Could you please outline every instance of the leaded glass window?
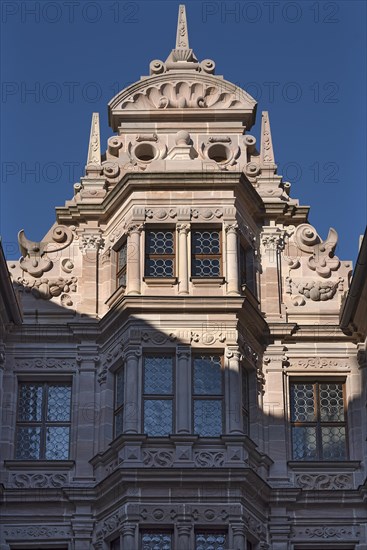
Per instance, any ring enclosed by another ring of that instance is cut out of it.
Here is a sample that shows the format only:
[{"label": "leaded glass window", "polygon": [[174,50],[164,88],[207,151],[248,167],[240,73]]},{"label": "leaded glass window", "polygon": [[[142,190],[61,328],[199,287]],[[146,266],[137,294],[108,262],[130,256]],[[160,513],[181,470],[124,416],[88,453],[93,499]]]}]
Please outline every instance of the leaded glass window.
[{"label": "leaded glass window", "polygon": [[144,369],[143,390],[144,394],[143,405],[143,418],[144,425],[143,432],[151,436],[166,436],[173,433],[173,401],[174,387],[173,356],[164,354],[144,355]]},{"label": "leaded glass window", "polygon": [[142,544],[142,550],[172,550],[172,533],[152,532],[143,532],[141,536]]},{"label": "leaded glass window", "polygon": [[215,355],[204,354],[193,356],[193,431],[203,437],[213,437],[220,436],[223,431],[223,383],[222,360],[221,355]]},{"label": "leaded glass window", "polygon": [[243,245],[241,242],[240,246],[239,263],[239,268],[240,282],[241,286],[245,286],[248,288],[256,295],[256,284],[254,257],[254,251],[252,247]]},{"label": "leaded glass window", "polygon": [[145,276],[158,278],[173,277],[174,275],[174,232],[171,230],[149,230],[146,234],[146,248],[145,271]]},{"label": "leaded glass window", "polygon": [[127,261],[127,240],[122,245],[117,252],[117,277],[118,287],[126,287]]},{"label": "leaded glass window", "polygon": [[30,383],[19,383],[18,394],[17,423],[16,436],[16,458],[24,460],[67,460],[69,456],[71,391],[71,384],[59,383],[54,383],[28,382]]},{"label": "leaded glass window", "polygon": [[218,532],[214,533],[206,532],[201,533],[195,533],[195,550],[226,550],[227,546],[227,532]]},{"label": "leaded glass window", "polygon": [[115,396],[114,419],[114,425],[115,437],[117,437],[123,433],[123,423],[124,401],[124,368],[122,367],[115,373]]},{"label": "leaded glass window", "polygon": [[221,274],[221,231],[214,229],[207,229],[205,230],[196,230],[192,231],[192,277],[219,277]]},{"label": "leaded glass window", "polygon": [[291,407],[292,442],[293,456],[294,460],[347,460],[346,429],[346,423],[344,401],[344,384],[340,382],[322,381],[313,383],[307,382],[293,382],[290,387]]}]

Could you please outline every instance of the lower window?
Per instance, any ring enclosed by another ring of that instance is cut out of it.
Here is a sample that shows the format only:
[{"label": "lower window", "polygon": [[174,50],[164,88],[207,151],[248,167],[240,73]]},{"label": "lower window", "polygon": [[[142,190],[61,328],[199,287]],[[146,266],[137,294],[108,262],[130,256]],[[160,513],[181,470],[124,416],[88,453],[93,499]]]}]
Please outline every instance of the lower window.
[{"label": "lower window", "polygon": [[197,532],[195,535],[195,550],[225,550],[227,547],[227,532]]},{"label": "lower window", "polygon": [[71,386],[72,385],[63,383],[50,383],[28,382],[19,384],[17,412],[16,445],[16,459],[27,460],[67,460],[69,456]]},{"label": "lower window", "polygon": [[329,460],[334,461],[347,459],[347,451],[345,399],[345,386],[342,382],[326,381],[309,382],[307,381],[291,382],[290,390],[292,438],[292,451],[294,460]]}]

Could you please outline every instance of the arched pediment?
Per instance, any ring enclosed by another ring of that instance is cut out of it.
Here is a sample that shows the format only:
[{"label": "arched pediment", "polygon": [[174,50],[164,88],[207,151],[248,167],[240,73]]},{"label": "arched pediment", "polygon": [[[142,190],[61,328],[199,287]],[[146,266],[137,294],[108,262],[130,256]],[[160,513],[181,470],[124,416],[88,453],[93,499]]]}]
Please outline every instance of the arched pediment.
[{"label": "arched pediment", "polygon": [[251,127],[255,119],[256,101],[242,89],[218,76],[214,76],[191,71],[175,74],[171,73],[156,75],[141,80],[118,93],[109,103],[109,122],[115,132],[121,123],[134,120],[135,122],[148,120],[152,122],[185,120],[189,121],[218,120],[241,121],[247,128]]}]

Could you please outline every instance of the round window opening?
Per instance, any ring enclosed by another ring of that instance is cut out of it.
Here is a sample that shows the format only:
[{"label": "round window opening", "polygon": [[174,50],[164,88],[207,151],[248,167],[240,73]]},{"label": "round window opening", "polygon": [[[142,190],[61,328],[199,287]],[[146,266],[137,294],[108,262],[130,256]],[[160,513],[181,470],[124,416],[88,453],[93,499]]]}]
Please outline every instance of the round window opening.
[{"label": "round window opening", "polygon": [[143,143],[136,146],[136,147],[134,152],[136,157],[141,161],[145,162],[149,162],[153,160],[156,156],[157,151],[156,149],[152,144],[148,143]]},{"label": "round window opening", "polygon": [[231,156],[231,153],[229,149],[225,145],[219,144],[213,144],[208,150],[208,157],[212,160],[218,163],[225,163],[229,161]]}]

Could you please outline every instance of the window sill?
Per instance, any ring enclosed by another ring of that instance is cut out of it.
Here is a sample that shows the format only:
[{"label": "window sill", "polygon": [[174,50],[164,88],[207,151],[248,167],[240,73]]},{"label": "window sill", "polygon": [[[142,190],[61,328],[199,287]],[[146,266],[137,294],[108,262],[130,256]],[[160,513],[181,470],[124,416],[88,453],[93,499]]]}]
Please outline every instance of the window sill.
[{"label": "window sill", "polygon": [[297,471],[308,471],[312,472],[317,471],[327,471],[329,472],[333,470],[354,471],[360,467],[361,463],[360,461],[345,460],[345,461],[338,460],[334,461],[318,461],[288,461],[288,465],[292,470]]},{"label": "window sill", "polygon": [[4,463],[5,468],[11,470],[22,470],[25,468],[35,470],[69,470],[73,468],[75,463],[73,460],[43,460],[45,459],[37,460],[12,459],[10,460],[5,460]]},{"label": "window sill", "polygon": [[118,287],[106,301],[105,304],[109,307],[110,307],[120,298],[125,295],[126,288],[121,286],[119,287]]},{"label": "window sill", "polygon": [[195,286],[203,285],[204,286],[220,286],[224,284],[225,282],[225,278],[223,277],[191,277],[190,280]]},{"label": "window sill", "polygon": [[147,285],[148,286],[172,286],[176,285],[178,281],[177,277],[144,277],[143,280]]}]

